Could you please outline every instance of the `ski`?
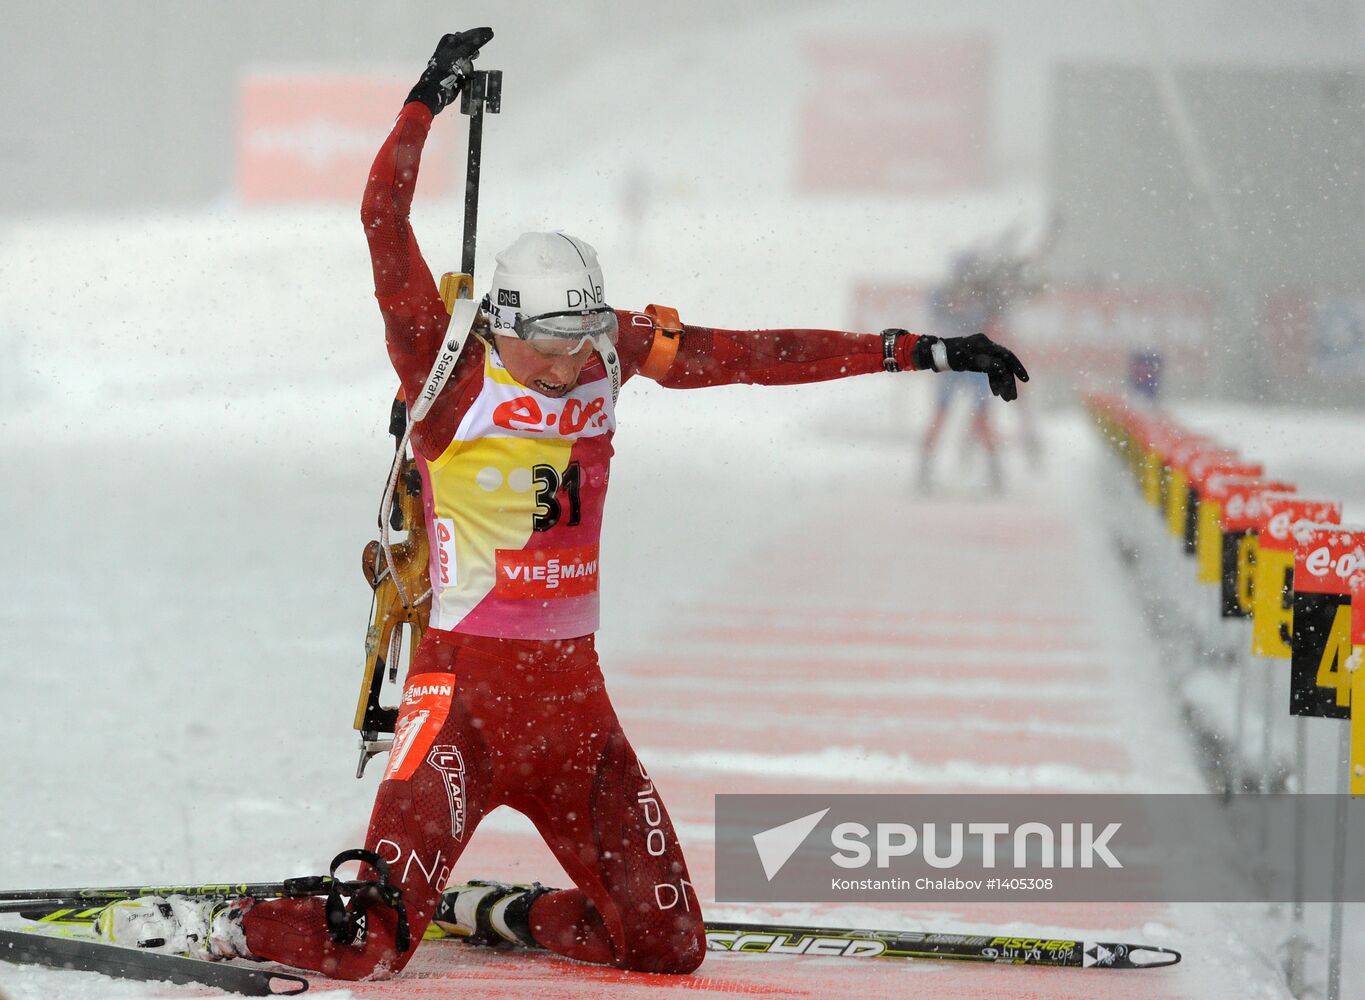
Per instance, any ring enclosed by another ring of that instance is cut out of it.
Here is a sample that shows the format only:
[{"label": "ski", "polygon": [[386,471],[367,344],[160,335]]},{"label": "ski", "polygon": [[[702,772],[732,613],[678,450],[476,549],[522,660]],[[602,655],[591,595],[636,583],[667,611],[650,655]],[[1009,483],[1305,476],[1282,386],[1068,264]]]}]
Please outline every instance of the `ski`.
[{"label": "ski", "polygon": [[[1169,967],[1182,961],[1179,951],[1153,946],[1053,938],[1040,935],[960,934],[807,926],[778,923],[706,921],[704,925],[708,951],[744,954],[774,954],[866,959],[924,959],[1057,967],[1132,969]],[[477,943],[508,936],[506,931],[484,927],[489,918],[485,910],[500,897],[493,895],[482,897],[474,913],[462,912],[459,903],[464,890],[490,885],[507,890],[526,889],[530,886],[475,881],[444,890],[433,921],[426,931],[425,938],[467,941],[472,932]],[[558,891],[537,886],[541,891]]]},{"label": "ski", "polygon": [[[981,935],[858,929],[741,922],[709,922],[705,925],[709,951],[748,954],[791,954],[824,957],[946,960],[1038,966],[1113,969],[1144,969],[1168,967],[1180,963],[1182,955],[1174,949],[1138,944],[1076,940],[1024,935]],[[37,891],[49,897],[0,902],[0,912],[18,912],[28,919],[68,925],[88,922],[101,904],[138,895],[180,894],[211,896],[254,895],[258,898],[310,895],[329,886],[332,880],[322,876],[278,883],[183,886],[152,886]],[[448,935],[432,924],[426,935],[430,939],[464,940],[457,935]]]},{"label": "ski", "polygon": [[51,925],[70,926],[92,926],[99,915],[111,902],[83,902],[76,904],[46,901],[27,903],[0,903],[0,913],[18,913],[22,919]]},{"label": "ski", "polygon": [[[708,951],[741,954],[775,954],[866,959],[922,959],[1055,967],[1114,969],[1139,969],[1169,967],[1181,962],[1181,953],[1172,949],[1146,945],[1021,936],[1001,936],[836,928],[763,923],[707,921],[705,925]],[[433,922],[426,931],[426,940],[467,941],[461,934],[448,931]]]},{"label": "ski", "polygon": [[1110,969],[1136,969],[1169,967],[1181,961],[1181,954],[1173,949],[1145,945],[1020,936],[1000,936],[848,929],[756,923],[706,922],[708,951],[755,954],[794,954],[825,957],[947,960],[1038,966]]},{"label": "ski", "polygon": [[308,980],[291,974],[150,952],[94,941],[4,930],[0,930],[0,961],[78,971],[90,971],[117,978],[149,982],[165,981],[177,984],[198,984],[246,996],[289,996],[301,994],[308,989]]}]

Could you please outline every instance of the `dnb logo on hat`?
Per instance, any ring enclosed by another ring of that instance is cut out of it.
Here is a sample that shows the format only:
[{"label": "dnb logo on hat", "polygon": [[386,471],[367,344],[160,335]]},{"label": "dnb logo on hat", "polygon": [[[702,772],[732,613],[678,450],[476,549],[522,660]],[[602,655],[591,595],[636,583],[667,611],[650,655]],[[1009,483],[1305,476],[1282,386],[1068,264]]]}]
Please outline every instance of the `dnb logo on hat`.
[{"label": "dnb logo on hat", "polygon": [[501,288],[497,290],[497,305],[507,307],[520,308],[520,294],[518,290]]}]

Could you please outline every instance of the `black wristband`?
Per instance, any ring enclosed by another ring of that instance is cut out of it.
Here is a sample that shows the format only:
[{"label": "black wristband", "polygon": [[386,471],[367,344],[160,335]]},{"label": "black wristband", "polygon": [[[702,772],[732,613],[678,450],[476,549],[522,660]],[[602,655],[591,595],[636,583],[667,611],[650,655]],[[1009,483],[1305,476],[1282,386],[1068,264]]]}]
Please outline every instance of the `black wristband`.
[{"label": "black wristband", "polygon": [[901,369],[896,359],[896,349],[900,335],[905,335],[908,331],[898,328],[888,328],[881,332],[882,342],[883,368],[888,372],[899,372]]},{"label": "black wristband", "polygon": [[936,371],[932,355],[932,346],[940,339],[932,336],[921,335],[918,341],[912,349],[911,360],[915,370],[920,371]]}]

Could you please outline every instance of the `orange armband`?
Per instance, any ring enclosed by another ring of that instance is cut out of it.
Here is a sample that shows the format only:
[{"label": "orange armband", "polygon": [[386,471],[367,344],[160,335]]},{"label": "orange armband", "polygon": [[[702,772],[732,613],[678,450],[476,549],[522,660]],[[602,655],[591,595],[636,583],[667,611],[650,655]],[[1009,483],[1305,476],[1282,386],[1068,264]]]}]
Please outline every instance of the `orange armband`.
[{"label": "orange armband", "polygon": [[640,369],[641,374],[656,381],[664,377],[671,368],[679,349],[683,328],[677,310],[670,307],[651,304],[643,311],[653,321],[654,333],[649,352]]}]

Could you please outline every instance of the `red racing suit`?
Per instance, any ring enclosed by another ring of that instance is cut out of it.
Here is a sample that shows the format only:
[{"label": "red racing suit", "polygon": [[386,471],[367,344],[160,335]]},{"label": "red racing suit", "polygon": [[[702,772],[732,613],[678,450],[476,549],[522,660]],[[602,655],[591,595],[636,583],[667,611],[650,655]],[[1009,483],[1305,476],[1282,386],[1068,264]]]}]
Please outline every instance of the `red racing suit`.
[{"label": "red racing suit", "polygon": [[[433,533],[433,589],[439,591],[448,558],[457,578],[476,581],[436,609],[407,679],[392,753],[372,813],[365,846],[388,861],[406,902],[414,942],[421,940],[452,869],[484,814],[506,803],[529,817],[577,887],[540,896],[530,911],[531,934],[545,948],[576,959],[642,971],[686,973],[705,957],[701,911],[675,833],[655,786],[626,739],[608,698],[596,657],[596,546],[615,422],[613,405],[587,397],[606,383],[601,359],[593,358],[580,377],[585,403],[552,412],[554,401],[511,380],[486,342],[471,336],[454,374],[411,440],[423,472],[429,530],[444,532],[448,552]],[[431,113],[422,103],[406,104],[374,163],[361,207],[389,353],[408,399],[417,399],[450,321],[409,224],[409,212]],[[685,325],[676,357],[660,384],[677,389],[739,383],[796,384],[880,371],[884,366],[882,336],[812,330],[732,331]],[[249,946],[255,955],[349,980],[399,971],[412,954],[396,951],[392,913],[372,909],[363,944],[335,946],[326,934],[320,899],[260,902],[243,920]],[[617,312],[623,382],[638,374],[654,339],[653,322],[641,313]],[[905,334],[893,345],[896,363],[910,371],[915,335]],[[558,455],[549,473],[537,464],[533,484],[527,453]],[[567,576],[535,591],[547,564]],[[527,533],[508,532],[497,518],[527,519]],[[547,524],[544,504],[577,512]],[[468,530],[462,522],[485,517],[491,523]],[[543,409],[561,419],[529,421]]]}]

